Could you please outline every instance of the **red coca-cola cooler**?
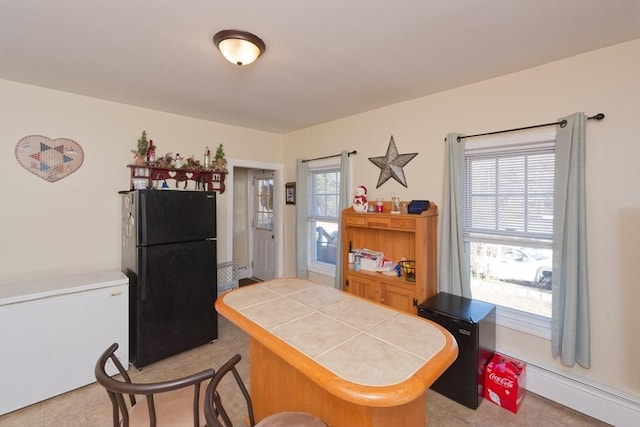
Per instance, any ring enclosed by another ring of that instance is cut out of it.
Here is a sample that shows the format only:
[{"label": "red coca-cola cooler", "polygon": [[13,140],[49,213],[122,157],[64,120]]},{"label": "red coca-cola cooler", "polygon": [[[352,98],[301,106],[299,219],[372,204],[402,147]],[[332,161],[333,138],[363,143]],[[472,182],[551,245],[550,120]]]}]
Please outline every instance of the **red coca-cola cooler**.
[{"label": "red coca-cola cooler", "polygon": [[517,413],[525,394],[525,376],[526,364],[521,361],[496,353],[487,366],[485,372],[484,397],[497,405],[507,409],[512,412]]}]

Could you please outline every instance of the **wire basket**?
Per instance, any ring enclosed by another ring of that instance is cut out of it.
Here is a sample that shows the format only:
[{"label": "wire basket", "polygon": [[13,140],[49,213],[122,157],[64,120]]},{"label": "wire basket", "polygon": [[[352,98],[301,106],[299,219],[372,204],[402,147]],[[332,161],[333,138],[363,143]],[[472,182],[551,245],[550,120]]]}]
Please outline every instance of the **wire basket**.
[{"label": "wire basket", "polygon": [[404,260],[399,262],[401,271],[402,274],[405,275],[405,280],[409,281],[410,282],[415,282],[415,272],[416,268],[415,264],[415,260]]}]

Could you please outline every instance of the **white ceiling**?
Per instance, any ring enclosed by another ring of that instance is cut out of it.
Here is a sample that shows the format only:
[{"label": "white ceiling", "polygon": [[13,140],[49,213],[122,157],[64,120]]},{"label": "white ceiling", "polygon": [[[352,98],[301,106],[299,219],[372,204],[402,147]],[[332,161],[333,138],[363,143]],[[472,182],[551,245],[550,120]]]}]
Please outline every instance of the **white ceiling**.
[{"label": "white ceiling", "polygon": [[[516,71],[640,37],[640,0],[232,0],[0,0],[0,78],[217,122],[281,133],[287,132]],[[265,54],[252,65],[241,67],[228,63],[213,46],[212,35],[219,30],[237,28],[258,34],[268,46]]]}]

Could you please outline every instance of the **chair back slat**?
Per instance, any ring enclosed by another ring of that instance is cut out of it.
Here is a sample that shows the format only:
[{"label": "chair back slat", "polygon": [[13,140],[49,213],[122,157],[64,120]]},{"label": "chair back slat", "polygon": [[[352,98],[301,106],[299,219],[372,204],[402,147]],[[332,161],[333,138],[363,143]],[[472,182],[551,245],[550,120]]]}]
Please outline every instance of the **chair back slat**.
[{"label": "chair back slat", "polygon": [[200,410],[199,406],[200,402],[200,383],[194,385],[193,411],[194,419],[194,427],[199,427],[199,418]]},{"label": "chair back slat", "polygon": [[147,394],[146,397],[150,423],[150,427],[156,427],[156,414],[154,400],[153,394]]}]

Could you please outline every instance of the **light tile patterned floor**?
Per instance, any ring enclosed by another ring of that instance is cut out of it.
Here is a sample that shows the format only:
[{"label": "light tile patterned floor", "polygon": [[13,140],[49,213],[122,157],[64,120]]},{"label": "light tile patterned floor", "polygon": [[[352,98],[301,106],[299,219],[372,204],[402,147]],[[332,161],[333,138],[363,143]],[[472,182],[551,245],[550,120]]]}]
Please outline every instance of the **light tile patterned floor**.
[{"label": "light tile patterned floor", "polygon": [[[571,426],[600,427],[606,424],[528,392],[517,415],[484,400],[477,410],[472,410],[429,390],[427,402],[427,425],[438,427],[476,426],[482,427],[517,426],[564,427]],[[112,426],[110,402],[104,389],[95,383],[0,417],[0,427],[58,427],[75,426],[107,427]],[[205,345],[146,367],[140,371],[134,368],[130,368],[130,374],[134,380],[148,382],[160,379],[173,378],[193,373],[207,368],[220,366],[234,354],[239,353],[242,357],[239,367],[240,373],[247,384],[249,370],[248,345],[249,337],[221,316],[219,322],[219,340],[212,344]],[[238,401],[229,404],[233,419],[240,420],[246,414]],[[244,425],[236,421],[234,425]],[[106,348],[111,343],[104,343]]]}]

